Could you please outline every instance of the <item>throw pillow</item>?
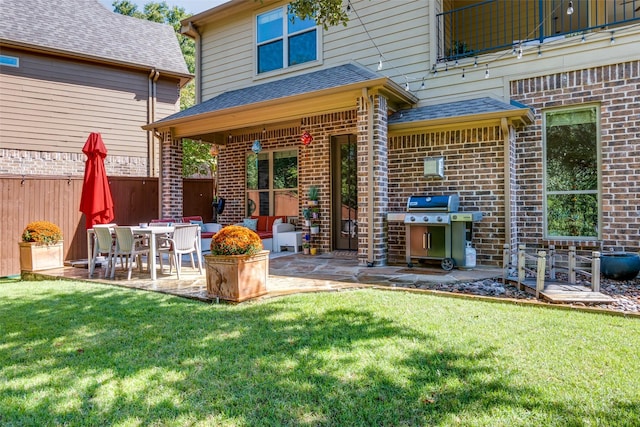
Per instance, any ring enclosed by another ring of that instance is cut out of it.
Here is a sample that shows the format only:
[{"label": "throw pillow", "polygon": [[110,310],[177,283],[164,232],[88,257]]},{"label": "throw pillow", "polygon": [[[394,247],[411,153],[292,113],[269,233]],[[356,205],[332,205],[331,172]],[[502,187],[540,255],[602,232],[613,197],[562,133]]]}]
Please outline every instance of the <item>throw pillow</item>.
[{"label": "throw pillow", "polygon": [[243,220],[243,226],[253,231],[256,231],[258,219],[253,219],[247,218]]},{"label": "throw pillow", "polygon": [[190,224],[196,224],[201,226],[203,225],[203,221],[197,220],[190,220]]}]

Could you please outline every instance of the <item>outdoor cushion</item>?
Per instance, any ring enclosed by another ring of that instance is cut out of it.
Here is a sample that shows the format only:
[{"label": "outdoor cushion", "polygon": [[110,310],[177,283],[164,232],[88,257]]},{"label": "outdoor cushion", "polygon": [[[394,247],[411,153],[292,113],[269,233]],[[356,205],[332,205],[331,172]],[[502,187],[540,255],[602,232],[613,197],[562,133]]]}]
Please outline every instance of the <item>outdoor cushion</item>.
[{"label": "outdoor cushion", "polygon": [[243,221],[243,226],[253,231],[257,231],[257,225],[258,221],[257,219],[245,218]]}]

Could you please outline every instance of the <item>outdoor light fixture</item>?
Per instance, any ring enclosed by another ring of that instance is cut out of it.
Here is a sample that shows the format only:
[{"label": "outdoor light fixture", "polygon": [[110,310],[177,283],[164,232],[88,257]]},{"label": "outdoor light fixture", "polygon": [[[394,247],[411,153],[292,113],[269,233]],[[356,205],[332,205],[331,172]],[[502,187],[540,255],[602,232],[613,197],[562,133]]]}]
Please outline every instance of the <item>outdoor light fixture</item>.
[{"label": "outdoor light fixture", "polygon": [[566,12],[568,16],[569,15],[572,15],[574,13],[573,2],[574,1],[569,1],[569,5]]}]

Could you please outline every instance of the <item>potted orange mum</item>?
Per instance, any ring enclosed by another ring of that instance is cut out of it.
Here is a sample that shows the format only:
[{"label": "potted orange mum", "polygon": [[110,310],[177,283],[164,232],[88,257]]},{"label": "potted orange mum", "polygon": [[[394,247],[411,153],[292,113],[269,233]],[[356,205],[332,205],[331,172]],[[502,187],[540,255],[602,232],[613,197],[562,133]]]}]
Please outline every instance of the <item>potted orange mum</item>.
[{"label": "potted orange mum", "polygon": [[269,250],[264,250],[260,237],[253,231],[245,227],[237,225],[231,225],[223,228],[213,236],[210,248],[210,254],[204,256],[206,268],[207,290],[209,295],[216,298],[234,302],[241,302],[248,299],[257,297],[265,294],[268,269]]},{"label": "potted orange mum", "polygon": [[63,249],[62,231],[57,225],[47,221],[36,221],[28,224],[22,234],[19,244],[21,271],[26,272],[30,272],[63,267],[64,254]]}]

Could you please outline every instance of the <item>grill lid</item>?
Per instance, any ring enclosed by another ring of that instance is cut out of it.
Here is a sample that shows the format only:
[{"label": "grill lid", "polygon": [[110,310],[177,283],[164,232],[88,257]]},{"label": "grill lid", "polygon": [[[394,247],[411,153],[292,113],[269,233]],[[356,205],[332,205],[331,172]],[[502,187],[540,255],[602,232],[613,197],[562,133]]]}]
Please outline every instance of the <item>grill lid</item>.
[{"label": "grill lid", "polygon": [[459,196],[455,194],[453,195],[427,196],[409,196],[407,203],[407,212],[413,212],[437,211],[446,212],[457,212],[459,205]]}]

